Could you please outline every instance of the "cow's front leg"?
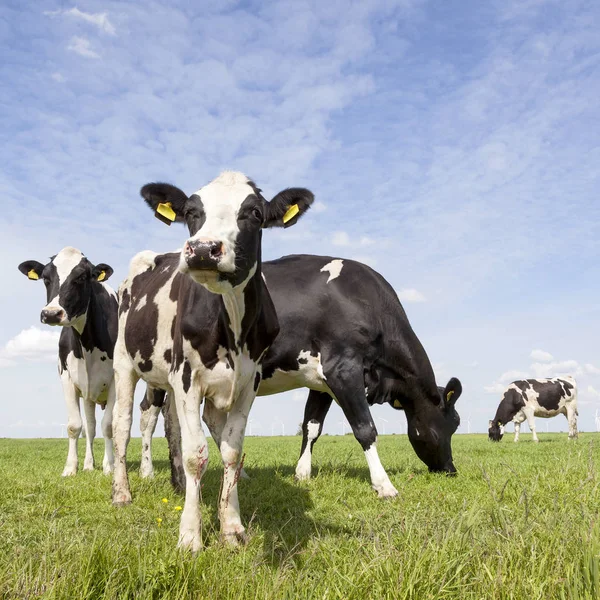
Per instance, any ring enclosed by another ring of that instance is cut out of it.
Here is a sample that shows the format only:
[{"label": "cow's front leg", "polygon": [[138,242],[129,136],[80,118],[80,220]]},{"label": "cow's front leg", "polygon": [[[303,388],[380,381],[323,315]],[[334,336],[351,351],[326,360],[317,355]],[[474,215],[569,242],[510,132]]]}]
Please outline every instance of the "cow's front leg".
[{"label": "cow's front leg", "polygon": [[115,384],[113,379],[110,385],[108,392],[107,400],[101,424],[102,431],[105,444],[105,451],[103,461],[103,472],[105,475],[109,475],[113,472],[114,468],[113,435],[113,416],[115,401]]},{"label": "cow's front leg", "polygon": [[202,426],[200,414],[200,406],[202,398],[201,392],[193,383],[193,376],[191,386],[187,387],[181,380],[172,381],[173,397],[170,401],[175,400],[181,431],[181,440],[183,463],[186,484],[184,508],[181,517],[178,547],[196,552],[202,548],[201,530],[201,515],[199,503],[199,495],[201,487],[201,479],[207,467],[208,459],[208,444]]},{"label": "cow's front leg", "polygon": [[[203,421],[207,426],[212,437],[219,450],[221,446],[222,433],[227,422],[228,413],[217,409],[210,401],[206,401],[204,406],[203,413]],[[250,478],[242,467],[239,474],[239,478],[246,479]]]},{"label": "cow's front leg", "polygon": [[222,540],[226,543],[235,547],[246,540],[245,529],[241,521],[239,505],[237,483],[240,475],[242,452],[248,415],[256,394],[253,384],[249,384],[242,392],[227,417],[226,425],[222,433],[220,447],[224,470],[223,484],[219,501],[219,514]]},{"label": "cow's front leg", "polygon": [[514,442],[518,442],[519,441],[520,429],[520,422],[515,421],[514,424]]},{"label": "cow's front leg", "polygon": [[171,469],[171,481],[172,485],[177,492],[184,494],[186,489],[186,482],[182,456],[181,441],[181,430],[175,402],[173,398],[173,394],[169,392],[163,410],[165,429],[165,434],[168,444]]},{"label": "cow's front leg", "polygon": [[96,403],[92,400],[86,398],[83,401],[85,418],[86,420],[86,449],[83,470],[94,470],[93,442],[94,442],[96,430],[96,418],[95,414],[96,408]]},{"label": "cow's front leg", "polygon": [[113,436],[115,460],[112,491],[112,503],[119,506],[131,503],[132,498],[126,468],[126,458],[127,448],[130,438],[135,387],[139,377],[126,363],[126,358],[123,365],[117,365],[117,355],[115,351],[115,388],[116,396],[113,414]]},{"label": "cow's front leg", "polygon": [[72,476],[77,474],[78,465],[77,442],[82,429],[82,422],[81,418],[78,392],[66,370],[62,372],[61,377],[67,410],[67,432],[69,440],[69,446],[67,460],[61,476]]}]

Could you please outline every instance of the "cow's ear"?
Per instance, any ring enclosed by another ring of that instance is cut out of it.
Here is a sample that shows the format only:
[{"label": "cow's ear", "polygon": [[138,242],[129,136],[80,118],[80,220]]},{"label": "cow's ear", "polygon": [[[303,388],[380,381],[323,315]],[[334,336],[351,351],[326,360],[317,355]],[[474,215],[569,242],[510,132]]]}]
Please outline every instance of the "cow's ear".
[{"label": "cow's ear", "polygon": [[444,393],[444,401],[446,406],[450,407],[454,406],[454,405],[462,393],[462,386],[460,380],[454,377],[452,377],[447,384]]},{"label": "cow's ear", "polygon": [[99,282],[103,282],[109,279],[113,273],[113,269],[108,265],[104,263],[99,263],[93,268],[92,273],[92,279]]},{"label": "cow's ear", "polygon": [[314,194],[305,188],[288,188],[275,196],[271,201],[267,203],[267,213],[263,227],[267,228],[272,227],[289,227],[295,224],[302,215],[307,211],[314,200]]},{"label": "cow's ear", "polygon": [[45,266],[39,262],[34,260],[30,260],[22,263],[18,266],[18,269],[31,280],[37,280],[41,278],[42,272]]},{"label": "cow's ear", "polygon": [[154,212],[156,217],[164,223],[168,225],[175,221],[180,222],[184,222],[184,212],[188,197],[182,190],[170,184],[164,183],[151,183],[144,185],[139,192],[146,202]]}]

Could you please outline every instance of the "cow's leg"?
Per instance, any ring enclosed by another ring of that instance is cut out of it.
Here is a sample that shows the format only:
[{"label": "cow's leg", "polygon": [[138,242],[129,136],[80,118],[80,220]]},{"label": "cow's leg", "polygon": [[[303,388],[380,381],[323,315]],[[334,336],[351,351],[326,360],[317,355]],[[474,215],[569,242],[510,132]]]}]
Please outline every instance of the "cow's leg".
[{"label": "cow's leg", "polygon": [[115,388],[116,396],[113,414],[113,435],[115,462],[112,491],[112,502],[116,505],[122,505],[130,503],[132,498],[126,468],[126,457],[127,447],[130,439],[135,387],[139,378],[135,372],[125,363],[121,368],[115,359]]},{"label": "cow's leg", "polygon": [[566,417],[568,421],[569,431],[568,439],[575,439],[578,437],[577,422],[577,416],[578,414],[576,404],[574,407],[570,402],[566,408]]},{"label": "cow's leg", "polygon": [[93,442],[94,442],[96,430],[96,404],[93,400],[85,399],[83,401],[85,418],[86,420],[86,449],[83,470],[94,470]]},{"label": "cow's leg", "polygon": [[140,425],[142,440],[142,454],[140,466],[140,476],[144,478],[154,477],[154,472],[152,458],[152,437],[155,431],[159,415],[163,406],[165,393],[164,390],[157,389],[147,386],[146,394],[140,406],[141,410]]},{"label": "cow's leg", "polygon": [[325,418],[330,408],[333,398],[327,393],[310,390],[306,403],[302,428],[303,436],[300,457],[296,469],[295,475],[298,480],[305,480],[310,478],[311,472],[312,448],[321,434]]},{"label": "cow's leg", "polygon": [[77,474],[78,465],[77,442],[82,429],[82,421],[80,412],[79,395],[76,388],[67,372],[63,371],[61,377],[67,410],[67,430],[69,441],[69,446],[67,460],[63,471],[62,476],[71,476]]},{"label": "cow's leg", "polygon": [[[212,437],[220,452],[222,434],[223,430],[227,421],[227,413],[223,411],[217,410],[212,403],[207,401],[204,406],[203,413],[203,421],[207,426]],[[249,477],[243,468],[242,468],[238,476],[243,479],[249,479]]]},{"label": "cow's leg", "polygon": [[163,411],[165,427],[165,434],[169,448],[169,454],[171,469],[171,483],[175,490],[184,495],[186,488],[186,482],[182,456],[181,443],[181,431],[175,402],[172,393],[167,395],[166,403],[163,407]]},{"label": "cow's leg", "polygon": [[519,442],[520,428],[521,423],[525,421],[525,414],[521,411],[517,413],[513,419],[514,426],[515,430],[515,433],[514,442]]},{"label": "cow's leg", "polygon": [[220,448],[224,469],[224,475],[219,504],[219,514],[222,539],[228,544],[234,546],[246,540],[245,528],[242,524],[239,507],[237,484],[241,467],[242,452],[248,415],[256,394],[253,384],[249,384],[240,395],[227,417],[226,425],[222,433]]},{"label": "cow's leg", "polygon": [[103,461],[103,473],[107,475],[111,474],[114,469],[113,436],[113,426],[112,428],[114,406],[115,402],[115,390],[114,379],[108,391],[107,402],[104,410],[104,414],[101,423],[101,427],[105,444],[105,451]]},{"label": "cow's leg", "polygon": [[398,492],[391,482],[379,458],[376,446],[377,438],[377,432],[366,397],[362,364],[357,364],[353,366],[344,365],[340,368],[325,369],[327,383],[342,409],[351,427],[355,437],[363,449],[369,468],[372,486],[377,493],[379,497],[396,497]]},{"label": "cow's leg", "polygon": [[199,496],[202,477],[206,469],[208,461],[208,444],[202,426],[200,414],[200,406],[202,398],[201,391],[193,384],[186,390],[182,381],[179,379],[172,382],[173,386],[173,395],[181,428],[181,442],[186,484],[185,502],[181,517],[178,547],[196,552],[201,549],[202,544],[201,535],[201,516],[199,502]]},{"label": "cow's leg", "polygon": [[539,442],[539,440],[536,431],[535,421],[534,414],[533,410],[524,409],[525,416],[527,420],[528,425],[532,433],[532,438],[533,442]]}]

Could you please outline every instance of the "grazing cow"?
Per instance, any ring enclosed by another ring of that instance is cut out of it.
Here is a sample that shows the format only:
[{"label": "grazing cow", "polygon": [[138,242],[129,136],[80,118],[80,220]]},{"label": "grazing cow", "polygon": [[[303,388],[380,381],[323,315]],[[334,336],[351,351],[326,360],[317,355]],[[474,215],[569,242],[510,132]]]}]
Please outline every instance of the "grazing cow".
[{"label": "grazing cow", "polygon": [[86,422],[86,451],[83,470],[94,470],[93,444],[96,427],[95,407],[98,403],[104,410],[102,429],[105,442],[105,453],[103,461],[103,470],[106,475],[112,472],[114,463],[112,443],[112,414],[114,402],[113,359],[113,349],[117,334],[117,298],[113,290],[105,283],[113,272],[112,268],[105,264],[93,265],[77,248],[65,247],[45,265],[33,259],[22,263],[17,268],[31,280],[44,280],[47,293],[47,304],[41,312],[41,323],[63,327],[59,340],[58,366],[68,412],[69,452],[62,476],[76,475],[78,466],[77,441],[82,429],[79,398],[83,399]]},{"label": "grazing cow", "polygon": [[161,254],[142,252],[132,259],[129,275],[120,288],[119,332],[115,350],[116,407],[114,432],[116,461],[113,488],[113,502],[118,505],[132,501],[124,461],[129,439],[134,388],[140,377],[153,387],[167,390],[170,398],[167,412],[177,429],[173,435],[181,437],[183,467],[185,475],[186,497],[180,525],[179,546],[196,551],[201,547],[199,497],[200,483],[208,461],[208,447],[200,419],[200,404],[205,397],[204,418],[220,427],[223,433],[216,439],[224,465],[224,476],[219,502],[219,514],[222,538],[233,545],[244,539],[245,531],[240,519],[237,489],[246,421],[262,376],[261,362],[279,330],[276,312],[262,276],[261,255],[261,233],[263,228],[294,225],[314,200],[311,192],[301,188],[286,189],[268,203],[252,181],[240,173],[225,172],[189,198],[179,189],[167,184],[148,184],[141,189],[142,196],[163,220],[186,221],[191,235],[180,252]]},{"label": "grazing cow", "polygon": [[[433,471],[456,473],[451,448],[451,437],[461,422],[454,406],[462,391],[459,380],[452,378],[445,388],[438,388],[429,359],[413,330],[395,292],[383,277],[366,265],[351,260],[298,254],[263,263],[263,274],[278,316],[281,331],[264,358],[258,395],[267,395],[303,387],[310,388],[304,415],[302,448],[296,471],[297,479],[310,478],[312,448],[321,433],[324,420],[334,398],[338,402],[364,452],[369,467],[372,486],[380,497],[393,497],[398,493],[381,464],[376,447],[377,431],[369,409],[370,405],[388,403],[394,408],[406,412],[409,439],[420,459]],[[219,439],[221,427],[206,416],[205,420],[215,440]]]},{"label": "grazing cow", "polygon": [[494,419],[489,422],[489,439],[493,441],[500,441],[504,433],[504,426],[512,420],[515,428],[515,442],[519,441],[520,424],[527,419],[534,443],[539,441],[536,432],[534,417],[550,418],[563,413],[568,420],[569,430],[569,439],[577,438],[577,387],[575,379],[569,376],[559,378],[518,380],[510,384],[505,392],[496,412]]}]

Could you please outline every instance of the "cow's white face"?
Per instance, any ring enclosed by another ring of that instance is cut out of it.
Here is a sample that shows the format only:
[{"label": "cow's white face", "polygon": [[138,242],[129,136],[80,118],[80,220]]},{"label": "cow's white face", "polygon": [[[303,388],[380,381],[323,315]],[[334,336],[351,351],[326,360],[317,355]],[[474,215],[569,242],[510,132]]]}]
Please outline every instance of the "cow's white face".
[{"label": "cow's white face", "polygon": [[256,263],[259,258],[260,236],[265,211],[264,200],[257,195],[256,189],[242,173],[226,172],[193,194],[190,198],[196,209],[202,212],[203,220],[199,230],[187,240],[182,251],[180,263],[180,270],[207,287],[210,291],[222,293],[233,286],[238,285],[254,272]]},{"label": "cow's white face", "polygon": [[181,254],[180,269],[212,292],[224,294],[236,289],[241,290],[256,271],[261,258],[261,229],[275,226],[287,227],[295,224],[300,216],[308,209],[313,200],[313,194],[308,190],[301,188],[293,188],[282,191],[270,201],[266,200],[253,182],[241,173],[227,171],[189,197],[179,189],[164,183],[148,184],[142,188],[141,193],[145,200],[155,211],[156,216],[167,223],[175,220],[187,223],[191,237],[185,243]]},{"label": "cow's white face", "polygon": [[90,299],[93,281],[105,281],[112,273],[112,268],[105,264],[93,265],[78,249],[71,247],[66,247],[53,257],[50,262],[45,265],[36,261],[27,261],[19,265],[19,270],[33,280],[43,280],[46,287],[47,297],[47,303],[41,312],[40,318],[42,323],[50,325],[67,326],[72,326],[78,329],[84,323]]}]

